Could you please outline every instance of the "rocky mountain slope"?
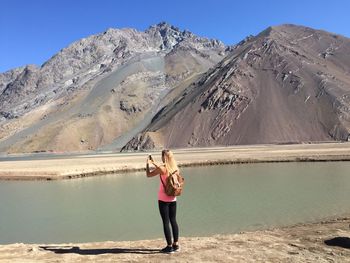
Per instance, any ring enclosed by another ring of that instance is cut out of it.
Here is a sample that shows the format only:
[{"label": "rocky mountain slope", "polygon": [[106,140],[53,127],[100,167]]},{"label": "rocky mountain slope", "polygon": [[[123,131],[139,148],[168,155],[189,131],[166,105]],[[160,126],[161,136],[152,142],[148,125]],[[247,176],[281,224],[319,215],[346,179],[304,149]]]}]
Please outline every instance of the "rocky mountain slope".
[{"label": "rocky mountain slope", "polygon": [[339,140],[350,140],[350,39],[334,34],[301,26],[289,25],[282,25],[268,28],[255,37],[249,37],[234,47],[230,54],[196,81],[195,81],[171,102],[162,108],[147,127],[125,146],[123,150],[134,150],[167,147],[186,147],[243,144],[280,143],[294,143]]},{"label": "rocky mountain slope", "polygon": [[82,39],[63,49],[40,67],[33,65],[29,65],[0,74],[0,152],[66,151],[112,149],[123,146],[135,135],[146,127],[157,111],[179,94],[193,81],[222,59],[229,51],[221,41],[199,37],[187,31],[181,30],[164,22],[149,28],[144,33],[131,29],[109,29],[103,33]]},{"label": "rocky mountain slope", "polygon": [[181,30],[166,23],[161,23],[141,32],[131,29],[109,29],[103,33],[82,39],[63,49],[41,66],[29,65],[0,74],[0,152],[70,151],[93,150],[135,150],[168,147],[189,147],[223,145],[272,143],[295,143],[338,140],[350,140],[350,40],[342,36],[301,26],[285,25],[268,28],[256,36],[251,36],[232,47],[226,47],[221,41],[199,37],[186,30]]}]

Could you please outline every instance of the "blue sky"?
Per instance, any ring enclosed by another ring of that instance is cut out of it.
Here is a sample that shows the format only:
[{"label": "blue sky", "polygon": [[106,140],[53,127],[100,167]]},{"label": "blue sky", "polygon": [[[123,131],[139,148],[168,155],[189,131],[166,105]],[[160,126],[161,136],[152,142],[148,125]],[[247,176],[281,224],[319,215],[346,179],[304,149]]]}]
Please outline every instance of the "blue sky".
[{"label": "blue sky", "polygon": [[260,1],[198,0],[161,1],[157,0],[125,0],[121,1],[113,0],[69,0],[1,0],[0,11],[0,72],[28,64],[42,64],[61,49],[81,38],[101,32],[111,27],[115,28],[130,27],[143,31],[151,25],[164,21],[183,29],[187,29],[198,35],[222,40],[226,44],[235,44],[248,35],[258,33],[271,25],[290,23],[307,26],[328,31],[350,37],[350,1],[346,0],[319,1],[311,0],[291,0],[287,1],[265,0]]}]

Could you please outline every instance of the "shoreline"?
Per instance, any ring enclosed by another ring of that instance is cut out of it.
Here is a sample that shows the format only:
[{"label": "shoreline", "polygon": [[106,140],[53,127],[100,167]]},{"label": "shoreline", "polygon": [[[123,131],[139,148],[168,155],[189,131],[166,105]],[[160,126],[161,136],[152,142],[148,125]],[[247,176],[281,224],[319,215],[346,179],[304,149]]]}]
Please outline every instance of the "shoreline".
[{"label": "shoreline", "polygon": [[[71,179],[112,174],[116,174],[138,172],[145,170],[145,162],[148,154],[152,154],[159,163],[160,157],[159,152],[150,151],[148,152],[124,153],[104,153],[73,155],[74,156],[63,155],[56,159],[52,158],[39,157],[25,160],[10,160],[0,161],[0,180],[54,180]],[[341,143],[296,144],[276,145],[252,145],[224,147],[175,149],[173,151],[180,167],[189,167],[213,165],[238,164],[282,162],[315,162],[338,161],[350,161],[350,142],[343,142]]]},{"label": "shoreline", "polygon": [[164,239],[129,241],[114,241],[79,243],[49,244],[28,244],[18,243],[6,245],[0,245],[0,262],[51,262],[55,261],[76,262],[104,262],[108,261],[121,262],[129,261],[138,262],[162,262],[166,260],[172,262],[198,262],[202,261],[209,262],[350,262],[350,233],[349,229],[350,217],[344,216],[311,223],[303,223],[284,227],[233,234],[217,235],[205,237],[180,237],[181,251],[170,255],[158,253],[165,243]]}]

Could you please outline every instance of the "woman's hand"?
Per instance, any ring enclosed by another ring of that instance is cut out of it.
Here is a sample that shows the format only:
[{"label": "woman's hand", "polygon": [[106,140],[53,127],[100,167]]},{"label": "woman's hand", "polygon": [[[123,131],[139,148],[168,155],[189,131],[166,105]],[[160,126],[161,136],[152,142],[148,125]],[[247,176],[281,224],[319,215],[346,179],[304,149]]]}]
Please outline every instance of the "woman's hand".
[{"label": "woman's hand", "polygon": [[[159,165],[158,164],[153,161],[155,160],[150,160],[148,156],[146,163],[146,175],[147,177],[151,177],[161,174],[163,172]],[[149,166],[149,165],[151,164],[155,167],[151,172]]]}]

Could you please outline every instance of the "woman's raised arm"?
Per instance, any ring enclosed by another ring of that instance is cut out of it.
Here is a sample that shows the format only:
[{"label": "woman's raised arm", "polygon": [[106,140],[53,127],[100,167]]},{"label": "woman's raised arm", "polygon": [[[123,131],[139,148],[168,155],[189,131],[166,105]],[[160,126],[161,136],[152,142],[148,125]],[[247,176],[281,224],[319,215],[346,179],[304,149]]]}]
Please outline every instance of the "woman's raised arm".
[{"label": "woman's raised arm", "polygon": [[[159,175],[165,172],[162,170],[165,169],[152,161],[148,159],[147,158],[146,171],[146,175],[147,177],[151,177]],[[150,172],[149,164],[153,164],[155,167],[155,169],[151,171]]]}]

